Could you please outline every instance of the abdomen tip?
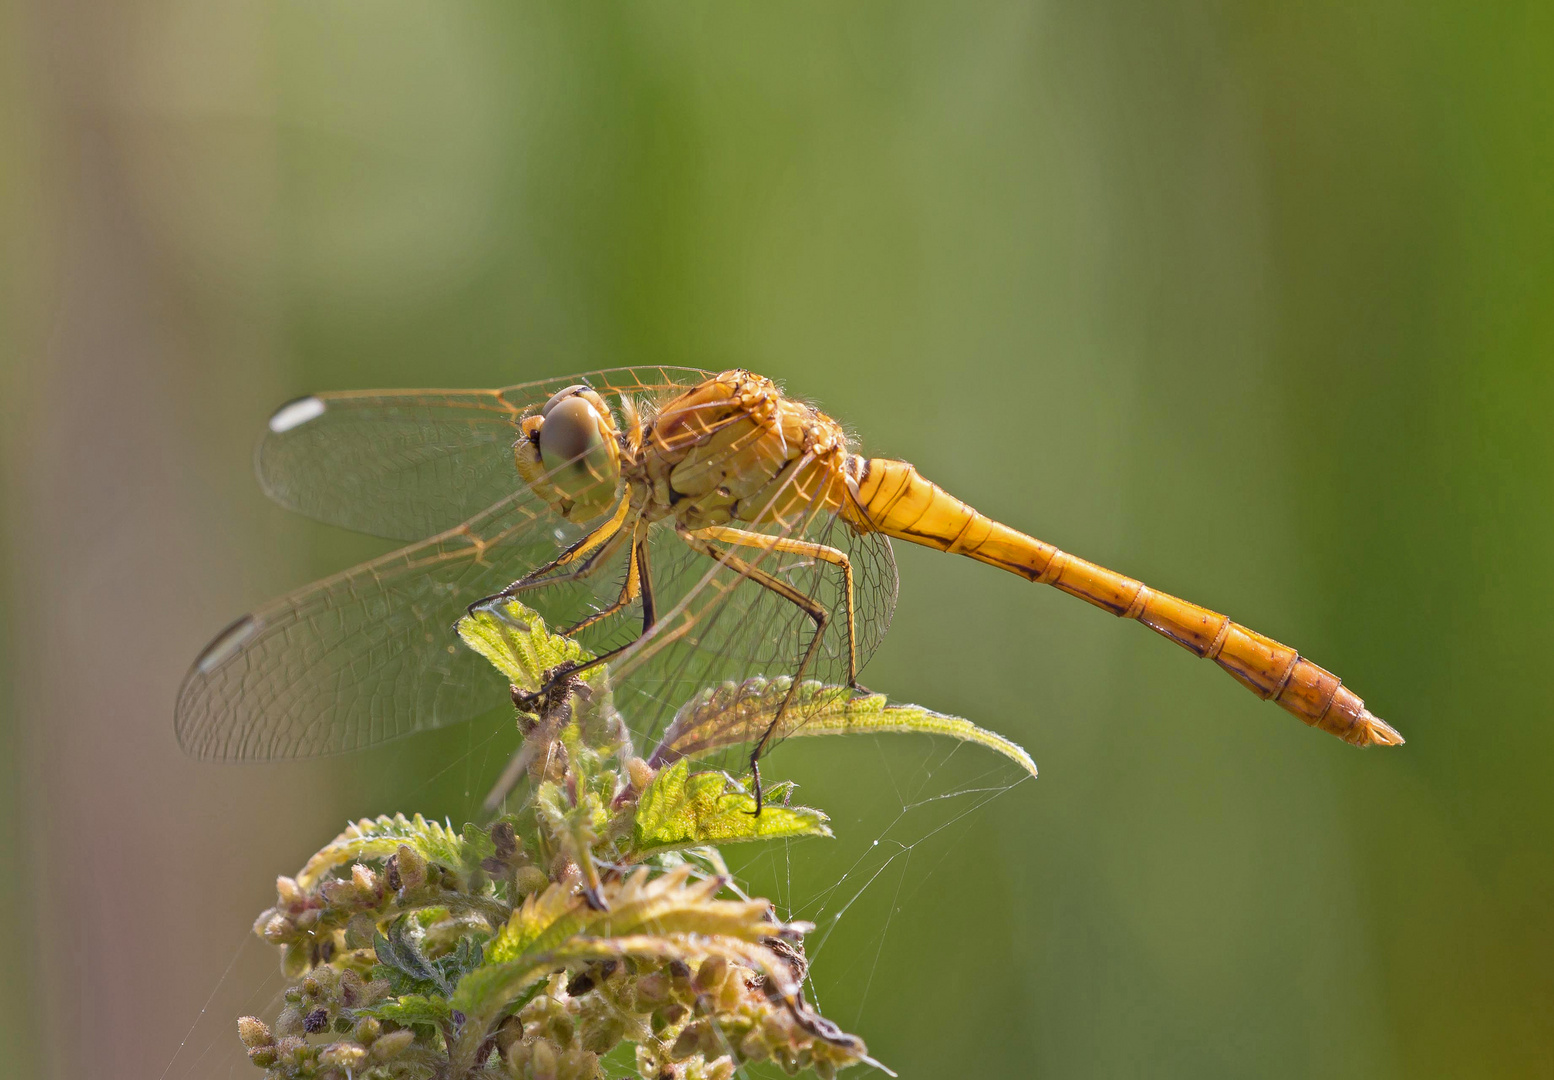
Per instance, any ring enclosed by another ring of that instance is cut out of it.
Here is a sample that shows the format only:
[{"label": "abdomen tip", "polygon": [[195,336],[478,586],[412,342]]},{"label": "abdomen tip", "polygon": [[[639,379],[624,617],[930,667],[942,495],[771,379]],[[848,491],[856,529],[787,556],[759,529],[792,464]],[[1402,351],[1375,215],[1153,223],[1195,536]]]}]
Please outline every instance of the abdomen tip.
[{"label": "abdomen tip", "polygon": [[1399,731],[1366,709],[1362,709],[1360,721],[1356,728],[1355,734],[1362,737],[1356,740],[1356,745],[1365,746],[1377,745],[1382,746],[1401,745],[1406,741]]}]

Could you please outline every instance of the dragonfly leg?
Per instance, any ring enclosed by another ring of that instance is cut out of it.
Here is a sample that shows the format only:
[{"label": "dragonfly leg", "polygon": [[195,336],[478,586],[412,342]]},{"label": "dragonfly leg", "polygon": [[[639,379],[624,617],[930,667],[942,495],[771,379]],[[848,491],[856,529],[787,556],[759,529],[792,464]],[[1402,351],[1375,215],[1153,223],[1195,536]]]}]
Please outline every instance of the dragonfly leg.
[{"label": "dragonfly leg", "polygon": [[586,661],[580,662],[568,662],[551,671],[549,679],[538,694],[550,694],[563,678],[574,676],[610,662],[636,645],[641,639],[640,635],[624,645],[613,648]]},{"label": "dragonfly leg", "polygon": [[[640,597],[644,613],[644,634],[652,627],[655,618],[647,556],[647,524],[639,523],[633,543],[626,582],[615,602],[562,633],[569,638],[584,628],[616,613]],[[494,816],[527,767],[529,759],[521,749],[509,762],[502,775],[486,797],[482,809],[487,818]],[[558,669],[534,697],[552,696],[564,681],[597,664],[609,660],[636,640],[589,663]],[[529,583],[531,587],[580,578],[592,572],[606,552],[613,549],[613,544],[608,543],[588,557],[580,567],[567,575],[546,581]],[[524,706],[515,687],[514,704],[522,711]]]},{"label": "dragonfly leg", "polygon": [[632,568],[628,568],[628,580],[616,602],[565,632],[565,636],[571,636],[582,628],[619,611],[634,599],[640,597],[643,611],[643,625],[641,633],[630,641],[582,663],[563,667],[554,672],[541,693],[549,693],[563,677],[571,676],[609,662],[634,646],[656,626],[656,613],[648,557],[648,524],[640,523],[633,543]]},{"label": "dragonfly leg", "polygon": [[815,624],[814,632],[787,690],[773,717],[753,747],[750,758],[756,807],[753,814],[759,815],[764,804],[758,761],[785,716],[792,699],[821,644],[830,615],[825,607],[786,583],[694,533],[680,532],[681,538],[693,549],[723,564],[743,577],[784,598],[805,612]]},{"label": "dragonfly leg", "polygon": [[647,561],[647,524],[643,522],[637,526],[628,562],[626,581],[616,599],[609,606],[594,613],[561,633],[568,637],[572,637],[582,630],[604,619],[614,615],[640,598],[643,603],[644,633],[651,629],[655,619],[651,585]]},{"label": "dragonfly leg", "polygon": [[858,670],[856,646],[853,570],[848,555],[837,548],[815,542],[777,536],[726,526],[709,526],[693,531],[691,535],[710,540],[718,540],[729,544],[785,553],[798,554],[821,560],[841,568],[844,585],[844,602],[847,626],[849,687],[858,688],[857,679]]},{"label": "dragonfly leg", "polygon": [[[528,588],[586,577],[595,566],[598,559],[614,546],[609,542],[618,538],[632,506],[629,495],[622,499],[616,510],[608,520],[572,544],[556,558],[528,573],[499,592],[475,601],[468,606],[467,611],[472,614],[479,608],[510,598]],[[550,578],[546,576],[583,558],[585,564],[575,574]]]},{"label": "dragonfly leg", "polygon": [[616,551],[623,534],[618,534],[602,546],[596,549],[571,571],[553,576],[537,578],[531,574],[513,583],[500,592],[471,604],[468,609],[472,613],[477,609],[520,594],[526,591],[586,579],[599,569],[608,557]]},{"label": "dragonfly leg", "polygon": [[653,629],[657,619],[655,602],[648,556],[646,527],[644,526],[636,542],[636,557],[641,583],[641,596],[643,621],[642,632],[645,636]]}]

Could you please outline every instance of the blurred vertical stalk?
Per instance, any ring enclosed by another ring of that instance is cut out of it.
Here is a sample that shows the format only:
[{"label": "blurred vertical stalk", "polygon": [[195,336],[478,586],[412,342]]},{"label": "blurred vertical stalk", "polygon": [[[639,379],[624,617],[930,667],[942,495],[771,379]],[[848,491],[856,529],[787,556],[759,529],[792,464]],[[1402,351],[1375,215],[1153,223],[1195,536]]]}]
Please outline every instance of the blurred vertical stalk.
[{"label": "blurred vertical stalk", "polygon": [[[23,381],[24,357],[35,354],[46,332],[37,293],[42,289],[42,245],[36,241],[43,220],[37,118],[30,110],[34,80],[29,59],[32,30],[18,5],[0,0],[0,96],[10,107],[0,109],[0,566],[6,569],[0,576],[0,866],[22,869],[32,864],[24,823],[29,793],[23,784],[24,776],[16,652],[18,600],[14,579],[19,471],[26,459],[22,444],[27,388]],[[36,995],[31,992],[40,960],[38,938],[30,933],[16,932],[6,953],[5,978],[0,980],[0,1059],[9,1075],[40,1076],[36,1037],[40,1020]],[[0,874],[0,925],[18,929],[35,926],[35,913],[24,884],[32,878],[24,871]]]},{"label": "blurred vertical stalk", "polygon": [[38,390],[57,296],[53,260],[58,222],[50,192],[50,157],[41,133],[51,128],[55,104],[40,58],[44,19],[19,4],[0,2],[0,93],[11,107],[0,110],[0,565],[6,569],[0,576],[0,863],[14,871],[0,876],[0,923],[16,929],[0,983],[0,1058],[8,1075],[45,1076],[57,1074],[60,1058],[48,1052],[48,985],[43,976],[49,947],[38,903],[45,845],[38,824],[47,817],[34,767],[38,752],[25,721],[33,698],[26,638],[30,597],[38,594],[24,581],[28,543],[24,535],[36,425]]}]

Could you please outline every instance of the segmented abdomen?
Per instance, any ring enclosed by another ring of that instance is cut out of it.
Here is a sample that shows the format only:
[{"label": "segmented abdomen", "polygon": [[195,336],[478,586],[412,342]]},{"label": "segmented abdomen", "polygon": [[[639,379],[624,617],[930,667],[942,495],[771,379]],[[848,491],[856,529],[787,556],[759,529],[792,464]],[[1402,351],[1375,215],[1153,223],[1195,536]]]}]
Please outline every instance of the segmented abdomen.
[{"label": "segmented abdomen", "polygon": [[1297,651],[1201,606],[1152,589],[1137,580],[1079,558],[985,516],[921,476],[911,464],[885,459],[853,460],[857,505],[846,510],[855,526],[982,561],[1039,583],[1050,585],[1122,617],[1139,621],[1199,656],[1209,658],[1259,696],[1274,701],[1297,717],[1354,745],[1394,745],[1403,742],[1401,734],[1365,709],[1363,700],[1343,686],[1339,678],[1299,655]]}]

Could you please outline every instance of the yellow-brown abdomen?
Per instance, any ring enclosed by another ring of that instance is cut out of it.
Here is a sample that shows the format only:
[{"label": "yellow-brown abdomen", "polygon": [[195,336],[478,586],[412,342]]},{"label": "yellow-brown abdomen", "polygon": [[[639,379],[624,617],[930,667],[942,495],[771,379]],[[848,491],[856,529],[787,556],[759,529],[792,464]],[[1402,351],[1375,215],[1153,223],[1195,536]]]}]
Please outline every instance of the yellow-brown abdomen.
[{"label": "yellow-brown abdomen", "polygon": [[1205,608],[1152,589],[1141,582],[1069,554],[985,516],[921,476],[911,464],[886,459],[854,460],[850,473],[855,478],[857,504],[843,511],[854,526],[982,561],[1039,583],[1049,584],[1117,615],[1141,622],[1199,656],[1209,658],[1259,696],[1273,701],[1305,722],[1359,746],[1401,744],[1402,735],[1365,709],[1362,699],[1344,687],[1337,677],[1299,655],[1297,651]]}]

